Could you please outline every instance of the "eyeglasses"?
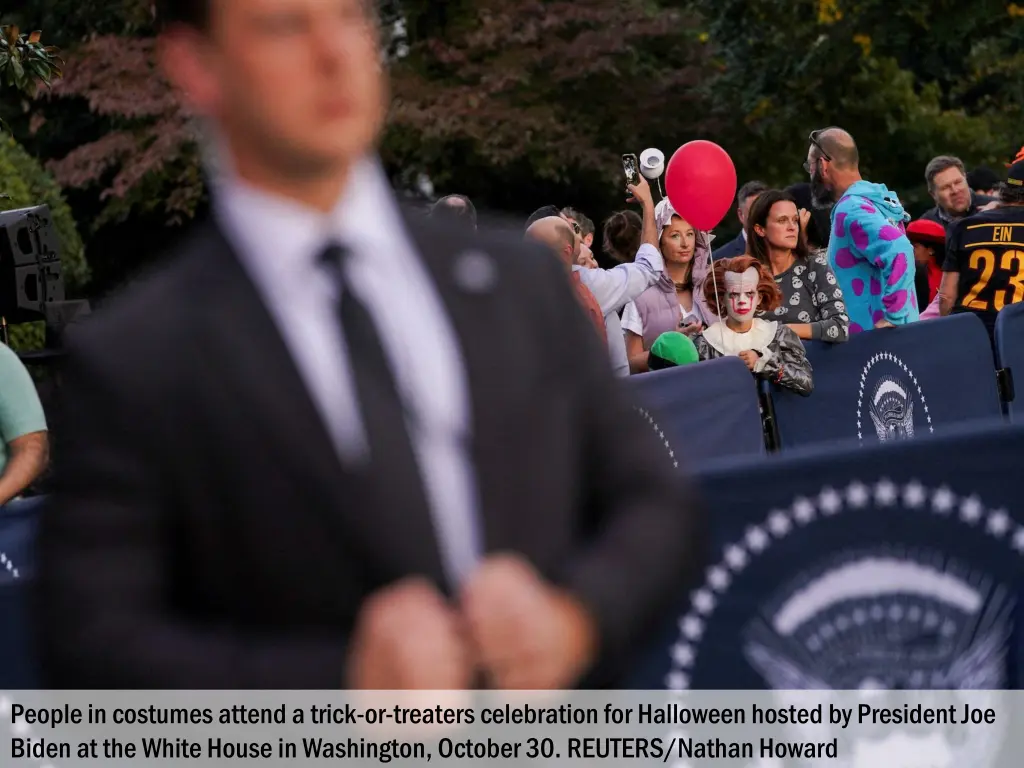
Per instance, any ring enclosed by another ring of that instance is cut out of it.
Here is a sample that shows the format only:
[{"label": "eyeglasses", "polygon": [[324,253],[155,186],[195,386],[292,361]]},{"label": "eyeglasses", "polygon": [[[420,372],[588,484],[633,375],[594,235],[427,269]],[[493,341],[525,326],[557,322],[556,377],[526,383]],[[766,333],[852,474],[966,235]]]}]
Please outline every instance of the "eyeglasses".
[{"label": "eyeglasses", "polygon": [[[811,132],[808,138],[809,143],[817,149],[820,154],[820,159],[830,162],[833,161],[831,157],[821,144],[818,138],[822,132],[821,130],[816,130]],[[811,173],[812,167],[810,161],[805,161],[803,165],[804,169],[807,173]]]}]

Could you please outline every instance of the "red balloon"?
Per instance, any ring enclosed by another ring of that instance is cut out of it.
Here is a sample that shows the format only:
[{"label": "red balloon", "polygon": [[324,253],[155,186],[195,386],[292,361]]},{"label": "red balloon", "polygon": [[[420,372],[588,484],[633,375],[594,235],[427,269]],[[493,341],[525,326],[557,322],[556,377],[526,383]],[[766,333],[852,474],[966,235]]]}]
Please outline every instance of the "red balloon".
[{"label": "red balloon", "polygon": [[684,145],[675,152],[667,166],[665,181],[667,195],[675,211],[697,230],[713,230],[733,207],[737,184],[737,176],[734,164],[728,154],[717,144],[704,140],[695,140]]}]

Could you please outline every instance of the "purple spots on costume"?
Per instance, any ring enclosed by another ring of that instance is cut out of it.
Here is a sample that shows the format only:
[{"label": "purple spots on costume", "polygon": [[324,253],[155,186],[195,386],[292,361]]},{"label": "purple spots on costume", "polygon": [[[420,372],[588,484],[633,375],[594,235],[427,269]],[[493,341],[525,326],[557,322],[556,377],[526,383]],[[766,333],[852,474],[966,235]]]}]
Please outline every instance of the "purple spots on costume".
[{"label": "purple spots on costume", "polygon": [[859,222],[853,221],[849,228],[851,237],[855,247],[859,250],[863,251],[868,247],[869,241],[869,237]]},{"label": "purple spots on costume", "polygon": [[898,223],[898,227],[901,233],[901,234],[905,235],[906,233],[906,228],[904,222],[903,223],[902,221]]},{"label": "purple spots on costume", "polygon": [[886,225],[880,230],[879,235],[880,239],[887,241],[891,241],[896,240],[903,236],[903,234],[897,227],[890,225]]},{"label": "purple spots on costume", "polygon": [[845,230],[845,221],[848,214],[840,212],[836,216],[834,231],[836,236],[840,237],[844,237],[846,233]]},{"label": "purple spots on costume", "polygon": [[860,209],[868,213],[876,213],[877,209],[868,201],[865,201],[860,204]]},{"label": "purple spots on costume", "polygon": [[853,279],[851,284],[854,295],[858,296],[862,295],[865,289],[865,284],[862,278],[858,278]]},{"label": "purple spots on costume", "polygon": [[857,261],[849,247],[844,247],[837,250],[835,257],[837,267],[845,269],[851,268],[855,266]]},{"label": "purple spots on costume", "polygon": [[849,334],[855,334],[863,332],[864,330],[862,326],[855,322],[851,322],[849,325]]},{"label": "purple spots on costume", "polygon": [[877,309],[872,311],[872,321],[877,324],[879,322],[884,319],[885,316],[883,311]]},{"label": "purple spots on costume", "polygon": [[886,284],[891,287],[897,285],[907,271],[908,262],[905,253],[898,253],[894,261],[893,267]]},{"label": "purple spots on costume", "polygon": [[911,306],[915,309],[919,308],[916,294],[916,290],[915,292],[910,293],[909,299],[910,297]]},{"label": "purple spots on costume", "polygon": [[881,295],[882,289],[881,282],[877,278],[873,277],[870,280],[870,291],[871,295],[876,296]]},{"label": "purple spots on costume", "polygon": [[883,297],[883,303],[890,313],[894,313],[902,309],[908,300],[908,290],[900,290]]}]

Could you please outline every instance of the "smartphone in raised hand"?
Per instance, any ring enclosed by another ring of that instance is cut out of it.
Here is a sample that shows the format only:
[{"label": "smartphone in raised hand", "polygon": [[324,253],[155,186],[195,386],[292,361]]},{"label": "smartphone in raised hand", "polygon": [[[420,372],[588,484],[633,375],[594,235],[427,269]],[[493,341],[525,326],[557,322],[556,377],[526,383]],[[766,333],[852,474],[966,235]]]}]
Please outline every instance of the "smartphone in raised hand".
[{"label": "smartphone in raised hand", "polygon": [[638,185],[640,181],[639,164],[639,160],[635,154],[624,154],[622,157],[623,168],[628,184],[634,186]]}]

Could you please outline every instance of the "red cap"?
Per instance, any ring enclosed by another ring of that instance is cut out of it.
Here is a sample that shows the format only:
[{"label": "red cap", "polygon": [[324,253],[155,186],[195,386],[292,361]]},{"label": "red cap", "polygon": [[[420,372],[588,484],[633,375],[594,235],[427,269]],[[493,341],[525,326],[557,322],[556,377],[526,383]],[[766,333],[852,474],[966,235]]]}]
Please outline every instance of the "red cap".
[{"label": "red cap", "polygon": [[945,244],[946,234],[944,227],[937,222],[931,220],[919,219],[910,223],[906,229],[906,233],[909,240],[929,244]]}]

